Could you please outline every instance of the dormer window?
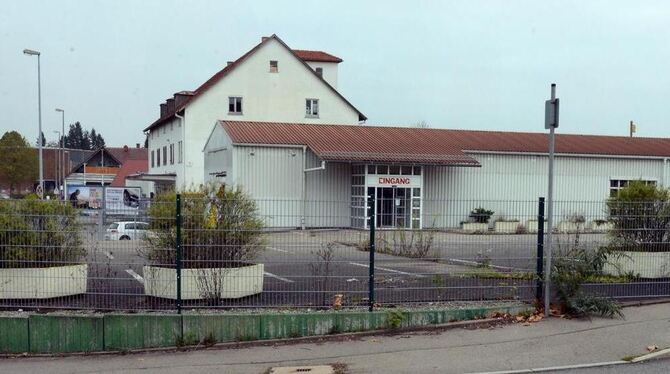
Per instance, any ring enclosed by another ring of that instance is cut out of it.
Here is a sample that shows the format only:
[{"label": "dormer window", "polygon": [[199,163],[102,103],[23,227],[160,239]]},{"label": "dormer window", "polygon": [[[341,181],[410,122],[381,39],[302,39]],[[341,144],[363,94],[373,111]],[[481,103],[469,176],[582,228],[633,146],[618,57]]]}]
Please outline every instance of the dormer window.
[{"label": "dormer window", "polygon": [[316,74],[320,77],[323,77],[323,68],[319,67],[315,68],[315,70]]},{"label": "dormer window", "polygon": [[278,61],[274,60],[271,60],[270,63],[270,72],[273,73],[278,73]]}]

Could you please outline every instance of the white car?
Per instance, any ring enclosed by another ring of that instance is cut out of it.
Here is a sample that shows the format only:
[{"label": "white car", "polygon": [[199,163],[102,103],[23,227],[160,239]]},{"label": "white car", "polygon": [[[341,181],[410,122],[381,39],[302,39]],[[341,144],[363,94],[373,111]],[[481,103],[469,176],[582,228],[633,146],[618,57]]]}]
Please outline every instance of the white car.
[{"label": "white car", "polygon": [[114,222],[108,226],[105,236],[105,240],[141,240],[146,238],[148,234],[149,224],[144,222],[126,221],[121,221],[119,222]]}]

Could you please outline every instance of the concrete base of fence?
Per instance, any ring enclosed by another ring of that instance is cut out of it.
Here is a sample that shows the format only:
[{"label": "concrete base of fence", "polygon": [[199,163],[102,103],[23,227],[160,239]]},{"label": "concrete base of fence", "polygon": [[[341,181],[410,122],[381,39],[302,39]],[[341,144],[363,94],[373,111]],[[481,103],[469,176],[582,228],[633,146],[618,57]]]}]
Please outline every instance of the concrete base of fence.
[{"label": "concrete base of fence", "polygon": [[602,270],[607,274],[618,276],[631,273],[642,278],[665,278],[670,277],[670,252],[645,252],[617,251],[616,255],[608,256],[608,261]]},{"label": "concrete base of fence", "polygon": [[79,264],[77,265],[59,266],[40,268],[8,268],[0,269],[0,299],[42,299],[67,296],[81,294],[86,292],[87,284],[88,264]]},{"label": "concrete base of fence", "polygon": [[[211,297],[228,299],[245,297],[263,292],[264,270],[264,264],[253,264],[253,265],[231,268],[182,269],[182,299],[186,300],[203,299]],[[143,271],[144,276],[145,294],[156,297],[173,299],[177,299],[176,281],[176,269],[154,266],[144,266]]]},{"label": "concrete base of fence", "polygon": [[520,303],[488,307],[451,309],[383,309],[372,312],[356,311],[231,313],[146,314],[102,314],[78,315],[60,313],[0,316],[0,353],[61,353],[107,351],[120,351],[177,346],[271,339],[292,338],[385,329],[418,327],[490,316],[497,312],[516,314],[532,310],[532,306]]}]

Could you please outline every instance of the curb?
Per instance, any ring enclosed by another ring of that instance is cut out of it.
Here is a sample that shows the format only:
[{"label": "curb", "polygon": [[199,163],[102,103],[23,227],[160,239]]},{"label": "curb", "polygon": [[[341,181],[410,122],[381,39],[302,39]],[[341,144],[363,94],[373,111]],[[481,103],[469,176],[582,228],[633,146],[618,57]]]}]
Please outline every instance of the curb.
[{"label": "curb", "polygon": [[635,358],[630,361],[632,363],[636,363],[643,362],[670,354],[670,348],[665,348],[667,349],[663,349],[643,355]]}]

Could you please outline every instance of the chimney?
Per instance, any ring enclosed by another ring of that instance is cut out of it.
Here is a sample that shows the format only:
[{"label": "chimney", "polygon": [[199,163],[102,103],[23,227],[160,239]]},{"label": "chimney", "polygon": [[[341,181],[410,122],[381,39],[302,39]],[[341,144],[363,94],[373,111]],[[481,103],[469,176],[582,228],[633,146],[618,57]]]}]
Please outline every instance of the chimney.
[{"label": "chimney", "polygon": [[175,110],[181,107],[183,103],[185,103],[191,95],[191,94],[185,91],[182,91],[174,94]]},{"label": "chimney", "polygon": [[166,116],[167,114],[167,104],[165,103],[161,103],[160,106],[160,118],[162,118]]},{"label": "chimney", "polygon": [[261,42],[264,42],[269,39],[269,37],[265,37],[265,36],[261,38]]},{"label": "chimney", "polygon": [[140,143],[136,143],[136,148],[139,149],[140,147]]},{"label": "chimney", "polygon": [[128,152],[129,148],[127,145],[123,145],[125,146],[123,148],[124,152]]},{"label": "chimney", "polygon": [[167,110],[167,114],[169,115],[174,113],[175,111],[175,100],[174,98],[170,98],[166,100]]},{"label": "chimney", "polygon": [[233,62],[233,61],[227,61],[227,65],[225,66],[229,66],[234,63]]}]

